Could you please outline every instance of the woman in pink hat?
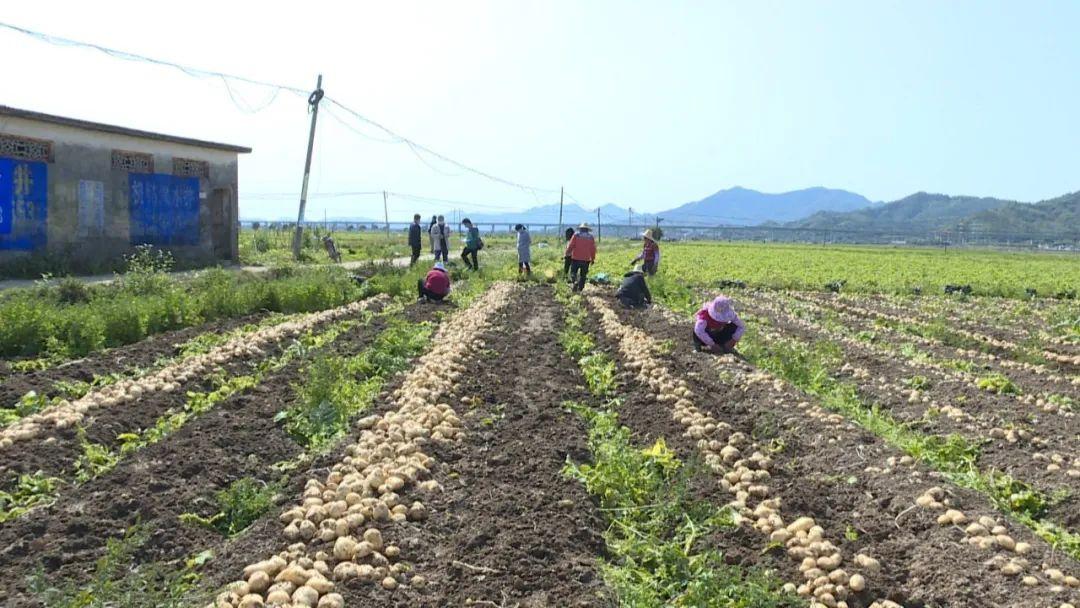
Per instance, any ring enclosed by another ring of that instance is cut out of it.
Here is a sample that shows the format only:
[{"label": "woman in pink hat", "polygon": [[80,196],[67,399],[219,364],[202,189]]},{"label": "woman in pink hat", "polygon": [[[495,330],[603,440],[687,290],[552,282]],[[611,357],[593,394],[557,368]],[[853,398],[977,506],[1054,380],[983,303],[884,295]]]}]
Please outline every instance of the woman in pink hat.
[{"label": "woman in pink hat", "polygon": [[745,324],[734,310],[732,301],[729,297],[721,295],[710,302],[705,303],[695,316],[695,323],[693,333],[693,339],[697,350],[721,354],[735,352],[735,348],[745,331]]}]

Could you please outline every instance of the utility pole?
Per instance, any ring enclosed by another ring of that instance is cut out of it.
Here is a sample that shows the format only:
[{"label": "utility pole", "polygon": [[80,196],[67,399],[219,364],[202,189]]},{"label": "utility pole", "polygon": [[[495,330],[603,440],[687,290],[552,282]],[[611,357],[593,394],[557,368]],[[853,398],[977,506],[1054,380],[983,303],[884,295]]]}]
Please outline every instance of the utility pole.
[{"label": "utility pole", "polygon": [[384,217],[386,233],[388,241],[390,238],[390,230],[388,218],[388,212],[387,193],[384,189],[383,193],[384,203]]},{"label": "utility pole", "polygon": [[297,223],[294,234],[292,246],[294,260],[299,261],[301,256],[302,234],[311,164],[319,103],[323,97],[324,93],[321,86],[322,80],[322,74],[318,75],[316,90],[311,93],[308,101],[311,114],[311,121],[305,165]]},{"label": "utility pole", "polygon": [[558,234],[561,236],[563,232],[563,211],[564,193],[564,189],[562,186],[560,189],[560,195],[559,218],[559,230]]},{"label": "utility pole", "polygon": [[631,206],[628,210],[628,232],[631,237],[634,233],[633,226],[633,211]]},{"label": "utility pole", "polygon": [[600,207],[598,207],[597,210],[597,240],[599,243],[601,236],[600,231],[601,233],[600,220],[601,216],[600,213]]}]

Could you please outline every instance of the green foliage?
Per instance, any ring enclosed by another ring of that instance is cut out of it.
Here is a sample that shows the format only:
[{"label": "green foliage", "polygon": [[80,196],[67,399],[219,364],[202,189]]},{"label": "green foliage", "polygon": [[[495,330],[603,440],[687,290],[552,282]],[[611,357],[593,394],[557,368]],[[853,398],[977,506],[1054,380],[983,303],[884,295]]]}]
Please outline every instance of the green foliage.
[{"label": "green foliage", "polygon": [[89,441],[84,428],[79,427],[77,433],[80,453],[75,462],[75,477],[78,482],[83,483],[110,471],[118,464],[120,457],[114,453],[106,446]]},{"label": "green foliage", "polygon": [[39,471],[34,474],[23,474],[18,477],[10,491],[0,490],[0,524],[18,518],[33,508],[54,499],[60,479],[52,477],[47,477]]},{"label": "green foliage", "polygon": [[186,608],[200,602],[205,602],[205,598],[194,598],[200,576],[198,569],[209,561],[212,556],[206,553],[195,556],[178,568],[158,563],[138,563],[136,556],[149,537],[146,529],[135,527],[128,530],[123,537],[108,539],[105,554],[97,560],[89,581],[82,585],[60,581],[39,570],[30,577],[30,590],[46,608]]},{"label": "green foliage", "polygon": [[133,252],[125,256],[126,272],[121,276],[119,283],[124,290],[135,295],[159,295],[177,287],[176,283],[170,273],[175,265],[171,252],[154,248],[152,245],[137,245]]},{"label": "green foliage", "polygon": [[580,404],[567,404],[590,423],[589,441],[593,462],[579,464],[567,462],[563,473],[583,484],[609,519],[610,525],[605,534],[609,555],[601,564],[601,573],[622,606],[636,608],[684,607],[705,608],[773,608],[805,605],[801,600],[780,593],[778,582],[766,572],[746,570],[727,565],[718,551],[704,547],[700,541],[734,525],[730,513],[695,498],[689,488],[690,479],[700,472],[693,466],[686,466],[660,439],[645,450],[632,446],[630,430],[618,424],[616,413],[610,410],[597,411]]},{"label": "green foliage", "polygon": [[274,506],[276,497],[282,488],[279,484],[269,484],[253,478],[243,478],[233,482],[226,488],[216,493],[215,498],[219,509],[217,513],[207,518],[189,513],[182,514],[179,519],[186,523],[193,523],[213,529],[225,536],[235,536],[246,529]]},{"label": "green foliage", "polygon": [[976,384],[979,389],[998,394],[1019,394],[1020,390],[1009,378],[999,373],[994,373],[981,377],[976,380]]},{"label": "green foliage", "polygon": [[907,386],[916,390],[925,390],[932,387],[932,382],[926,377],[921,375],[917,375],[909,378],[904,378],[903,383]]},{"label": "green foliage", "polygon": [[287,313],[310,312],[341,305],[373,292],[371,288],[361,289],[344,270],[335,267],[300,270],[288,277],[278,278],[267,276],[257,278],[218,269],[204,271],[188,282],[180,282],[161,270],[161,264],[153,254],[145,254],[116,285],[95,290],[89,301],[66,305],[55,298],[42,298],[31,289],[12,293],[0,301],[0,356],[49,356],[48,365],[59,359],[84,355],[104,348],[133,343],[160,332],[192,326],[208,321],[264,311]]},{"label": "green foliage", "polygon": [[54,402],[54,399],[50,399],[44,394],[40,394],[35,391],[29,391],[20,398],[13,407],[7,408],[0,408],[0,427],[6,426],[28,415],[41,411]]},{"label": "green foliage", "polygon": [[302,445],[318,448],[328,444],[346,431],[351,419],[369,406],[389,376],[407,367],[409,360],[420,353],[428,343],[432,331],[430,325],[415,326],[397,318],[379,335],[368,349],[356,356],[344,358],[330,353],[316,355],[307,367],[303,383],[295,385],[297,399],[294,405],[278,414],[277,420],[283,422],[288,433]]},{"label": "green foliage", "polygon": [[579,364],[589,389],[594,395],[603,396],[612,396],[617,388],[616,370],[614,361],[605,353],[596,353],[579,359]]}]

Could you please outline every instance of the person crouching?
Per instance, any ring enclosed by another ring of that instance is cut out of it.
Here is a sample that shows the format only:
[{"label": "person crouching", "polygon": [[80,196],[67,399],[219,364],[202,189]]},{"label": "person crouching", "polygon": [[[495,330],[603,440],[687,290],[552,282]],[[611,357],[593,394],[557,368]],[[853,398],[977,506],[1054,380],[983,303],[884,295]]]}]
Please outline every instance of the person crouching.
[{"label": "person crouching", "polygon": [[625,274],[618,290],[616,293],[616,297],[622,306],[626,308],[644,308],[652,303],[651,294],[646,282],[644,273],[642,268],[639,266]]},{"label": "person crouching", "polygon": [[732,301],[729,297],[721,295],[706,304],[696,313],[693,331],[693,338],[696,350],[710,352],[718,354],[731,353],[736,353],[735,348],[745,331],[745,324],[734,310]]},{"label": "person crouching", "polygon": [[419,301],[423,302],[432,301],[438,302],[443,301],[450,292],[451,286],[450,276],[445,267],[441,262],[437,262],[434,266],[427,274],[424,279],[418,280]]}]

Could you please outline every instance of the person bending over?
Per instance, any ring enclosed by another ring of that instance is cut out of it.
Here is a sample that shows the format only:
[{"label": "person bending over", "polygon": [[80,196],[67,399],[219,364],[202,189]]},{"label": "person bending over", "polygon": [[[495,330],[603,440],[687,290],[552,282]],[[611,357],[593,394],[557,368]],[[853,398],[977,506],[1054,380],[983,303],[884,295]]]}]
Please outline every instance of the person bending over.
[{"label": "person bending over", "polygon": [[441,262],[437,262],[424,278],[418,280],[419,301],[423,302],[430,301],[440,302],[444,300],[450,292],[451,288],[451,282],[449,274],[444,266]]},{"label": "person bending over", "polygon": [[697,350],[719,354],[732,353],[738,354],[735,348],[745,331],[745,324],[734,310],[732,301],[728,296],[721,295],[706,304],[696,313],[693,334],[694,343]]},{"label": "person bending over", "polygon": [[646,282],[644,273],[640,265],[624,275],[621,285],[616,293],[616,297],[624,308],[644,308],[652,303],[651,298],[651,294]]}]

